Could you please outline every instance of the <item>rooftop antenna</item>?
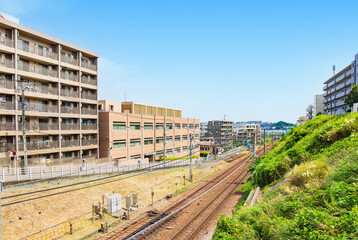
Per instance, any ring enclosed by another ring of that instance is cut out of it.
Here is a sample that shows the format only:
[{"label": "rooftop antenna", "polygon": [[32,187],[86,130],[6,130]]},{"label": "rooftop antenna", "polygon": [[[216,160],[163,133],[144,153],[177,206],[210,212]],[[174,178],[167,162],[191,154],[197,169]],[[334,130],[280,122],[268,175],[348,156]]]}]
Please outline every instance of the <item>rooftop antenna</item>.
[{"label": "rooftop antenna", "polygon": [[333,75],[335,75],[335,66],[334,64],[332,68],[333,72]]},{"label": "rooftop antenna", "polygon": [[225,113],[224,115],[224,122],[225,120]]},{"label": "rooftop antenna", "polygon": [[125,90],[124,95],[124,102],[127,102],[127,94]]}]

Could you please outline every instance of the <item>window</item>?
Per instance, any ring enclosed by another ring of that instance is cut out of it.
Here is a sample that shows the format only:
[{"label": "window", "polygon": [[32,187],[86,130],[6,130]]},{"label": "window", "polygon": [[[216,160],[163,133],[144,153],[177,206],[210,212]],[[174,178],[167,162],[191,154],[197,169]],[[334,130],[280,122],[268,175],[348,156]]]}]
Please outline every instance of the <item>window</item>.
[{"label": "window", "polygon": [[189,128],[188,127],[187,124],[182,124],[182,128],[185,129]]},{"label": "window", "polygon": [[188,147],[187,146],[183,146],[182,149],[183,152],[188,150]]},{"label": "window", "polygon": [[189,127],[189,129],[193,129],[194,128],[193,124],[190,124]]},{"label": "window", "polygon": [[181,151],[180,147],[176,148],[175,149],[175,153],[180,153]]},{"label": "window", "polygon": [[126,129],[125,122],[113,122],[113,130],[124,130]]},{"label": "window", "polygon": [[163,142],[163,137],[158,137],[160,138],[156,138],[156,143],[158,144],[162,144]]},{"label": "window", "polygon": [[130,125],[130,130],[140,130],[140,123],[138,122],[131,122]]},{"label": "window", "polygon": [[151,123],[144,123],[144,130],[153,130],[153,124]]},{"label": "window", "polygon": [[166,136],[166,142],[172,142],[173,141],[173,137],[172,136],[168,136],[167,138]]},{"label": "window", "polygon": [[113,144],[113,149],[126,148],[126,140],[115,140]]},{"label": "window", "polygon": [[140,139],[131,139],[130,142],[130,147],[136,147],[140,146]]},{"label": "window", "polygon": [[168,130],[172,130],[173,128],[173,127],[172,123],[166,123],[166,129]]},{"label": "window", "polygon": [[161,123],[157,123],[156,126],[156,130],[163,130],[163,124]]},{"label": "window", "polygon": [[166,152],[166,155],[169,156],[173,154],[173,153],[172,149],[168,149]]},{"label": "window", "polygon": [[141,154],[136,154],[138,155],[131,155],[130,158],[133,159],[141,159]]},{"label": "window", "polygon": [[144,141],[144,145],[152,145],[153,143],[153,138],[145,138]]},{"label": "window", "polygon": [[114,110],[113,105],[110,105],[110,111],[113,111]]},{"label": "window", "polygon": [[181,141],[180,140],[180,135],[176,135],[178,136],[175,136],[175,142]]},{"label": "window", "polygon": [[195,129],[199,129],[199,125],[197,124],[195,124]]},{"label": "window", "polygon": [[180,123],[176,123],[175,125],[175,129],[180,129],[181,128]]},{"label": "window", "polygon": [[188,136],[187,135],[183,135],[182,137],[182,141],[189,139],[188,138]]},{"label": "window", "polygon": [[199,138],[199,134],[195,134],[195,138],[198,139]]},{"label": "window", "polygon": [[159,158],[162,156],[163,156],[163,151],[157,151],[156,153],[156,157]]}]

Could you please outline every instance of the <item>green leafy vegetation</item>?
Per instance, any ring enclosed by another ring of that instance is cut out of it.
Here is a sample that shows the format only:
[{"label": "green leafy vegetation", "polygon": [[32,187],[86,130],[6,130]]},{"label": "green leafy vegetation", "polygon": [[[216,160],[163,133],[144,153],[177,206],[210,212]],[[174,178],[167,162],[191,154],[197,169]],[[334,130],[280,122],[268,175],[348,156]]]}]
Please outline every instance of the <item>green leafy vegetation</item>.
[{"label": "green leafy vegetation", "polygon": [[358,85],[354,85],[352,89],[347,96],[345,100],[345,103],[349,105],[350,109],[346,112],[351,112],[351,108],[353,107],[353,104],[358,102]]},{"label": "green leafy vegetation", "polygon": [[[272,151],[262,158],[256,160],[255,165],[251,167],[252,175],[245,187],[239,190],[248,191],[258,186],[264,188],[262,199],[252,207],[246,206],[238,206],[232,217],[220,217],[213,239],[358,239],[358,153],[357,149],[358,143],[358,114],[350,114],[340,117],[320,115],[303,125],[294,128],[275,145]],[[273,187],[278,183],[277,188]]]}]

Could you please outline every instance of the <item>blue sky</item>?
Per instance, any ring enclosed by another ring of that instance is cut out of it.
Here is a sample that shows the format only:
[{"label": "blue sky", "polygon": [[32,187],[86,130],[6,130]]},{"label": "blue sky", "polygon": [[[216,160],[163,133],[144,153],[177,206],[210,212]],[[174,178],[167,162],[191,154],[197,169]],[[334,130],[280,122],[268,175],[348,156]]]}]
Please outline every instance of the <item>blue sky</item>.
[{"label": "blue sky", "polygon": [[351,62],[358,51],[358,24],[357,17],[358,1],[339,0],[293,1],[254,1],[224,0],[220,1],[198,0],[133,0],[121,1],[63,0],[59,1],[31,0],[0,0],[0,11],[20,18],[20,24],[96,52],[100,54],[99,98],[124,101],[124,92],[127,91],[127,100],[182,109],[185,117],[199,118],[203,121],[225,118],[232,121],[253,120],[295,122],[299,116],[305,114],[305,109],[313,100],[313,96],[322,92],[323,82],[332,76],[332,65],[336,64],[336,69],[340,70]]}]

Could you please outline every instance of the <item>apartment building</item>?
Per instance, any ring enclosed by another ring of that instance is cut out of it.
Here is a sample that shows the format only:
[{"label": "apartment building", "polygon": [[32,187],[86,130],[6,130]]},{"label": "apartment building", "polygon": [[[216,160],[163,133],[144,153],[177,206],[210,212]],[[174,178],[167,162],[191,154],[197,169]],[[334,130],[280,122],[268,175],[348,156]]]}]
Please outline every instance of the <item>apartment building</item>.
[{"label": "apartment building", "polygon": [[215,144],[220,144],[224,149],[228,149],[232,147],[233,141],[233,123],[232,121],[228,121],[222,120],[224,121],[209,121],[207,125],[207,130],[206,137],[212,137],[214,140]]},{"label": "apartment building", "polygon": [[246,124],[244,125],[239,127],[234,130],[235,134],[235,139],[236,139],[238,143],[243,144],[247,142],[252,142],[256,140],[256,142],[258,142],[262,141],[261,126],[260,124]]},{"label": "apartment building", "polygon": [[139,161],[137,159],[153,161],[161,157],[165,154],[166,157],[181,157],[189,155],[190,135],[194,136],[192,141],[193,151],[192,155],[199,156],[200,146],[199,148],[200,140],[200,121],[196,119],[182,118],[181,110],[152,106],[130,102],[117,102],[105,100],[99,100],[99,114],[100,142],[99,149],[99,153],[100,157],[109,157],[115,160],[123,162],[131,160]]},{"label": "apartment building", "polygon": [[[24,146],[22,135],[22,104],[24,104],[27,155],[30,162],[32,158],[49,159],[64,158],[98,157],[97,98],[98,87],[97,82],[97,64],[98,58],[97,54],[20,25],[0,17],[0,157],[2,165],[12,164],[14,159],[11,152],[15,151],[18,158],[18,166],[23,164]],[[24,102],[21,97],[21,89],[24,89]]]},{"label": "apartment building", "polygon": [[357,79],[358,69],[357,65],[358,61],[358,54],[356,54],[354,61],[332,77],[324,82],[324,88],[323,86],[324,93],[323,95],[324,99],[323,101],[324,105],[323,110],[326,114],[333,115],[335,114],[340,115],[345,114],[349,107],[345,102],[346,97],[352,88],[353,86],[357,84]]}]

